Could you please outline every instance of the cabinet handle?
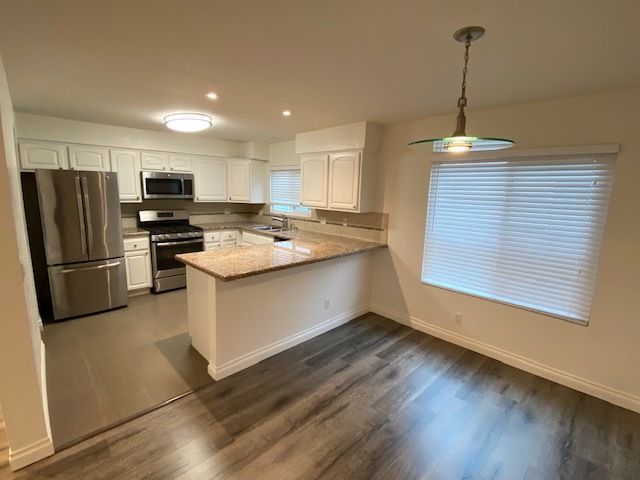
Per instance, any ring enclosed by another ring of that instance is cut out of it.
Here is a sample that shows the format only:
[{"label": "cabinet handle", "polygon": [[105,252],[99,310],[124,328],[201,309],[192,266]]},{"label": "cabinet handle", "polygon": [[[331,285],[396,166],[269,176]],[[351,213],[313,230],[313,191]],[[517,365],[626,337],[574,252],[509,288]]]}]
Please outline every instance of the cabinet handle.
[{"label": "cabinet handle", "polygon": [[136,196],[136,200],[139,200],[140,197],[138,196]]}]

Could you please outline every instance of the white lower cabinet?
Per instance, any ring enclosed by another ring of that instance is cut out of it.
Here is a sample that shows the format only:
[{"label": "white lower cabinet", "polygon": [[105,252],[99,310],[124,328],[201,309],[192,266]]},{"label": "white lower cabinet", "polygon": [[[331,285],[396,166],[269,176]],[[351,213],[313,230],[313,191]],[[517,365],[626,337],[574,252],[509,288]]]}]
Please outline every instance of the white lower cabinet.
[{"label": "white lower cabinet", "polygon": [[274,237],[266,235],[262,235],[258,233],[248,232],[242,232],[242,246],[252,246],[257,245],[274,243]]},{"label": "white lower cabinet", "polygon": [[227,231],[222,231],[221,234],[220,248],[234,248],[238,246],[238,230],[229,230]]},{"label": "white lower cabinet", "polygon": [[125,238],[124,243],[127,285],[129,291],[145,288],[150,288],[152,285],[151,260],[150,253],[150,244],[148,235],[140,235],[142,236],[129,237]]},{"label": "white lower cabinet", "polygon": [[238,246],[238,231],[234,230],[225,230],[221,231],[212,231],[204,233],[204,247],[205,251],[223,248],[233,248]]},{"label": "white lower cabinet", "polygon": [[220,248],[220,231],[215,231],[213,232],[204,232],[204,251],[212,250]]}]

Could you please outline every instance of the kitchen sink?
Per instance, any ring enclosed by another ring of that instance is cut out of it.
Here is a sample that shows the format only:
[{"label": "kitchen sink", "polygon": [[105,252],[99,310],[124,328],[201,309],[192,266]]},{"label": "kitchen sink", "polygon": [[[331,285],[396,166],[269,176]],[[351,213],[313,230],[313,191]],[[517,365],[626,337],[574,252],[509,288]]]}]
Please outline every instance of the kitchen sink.
[{"label": "kitchen sink", "polygon": [[258,225],[260,226],[256,226],[252,227],[253,230],[257,230],[267,232],[279,232],[283,230],[281,227],[276,227],[264,225]]}]

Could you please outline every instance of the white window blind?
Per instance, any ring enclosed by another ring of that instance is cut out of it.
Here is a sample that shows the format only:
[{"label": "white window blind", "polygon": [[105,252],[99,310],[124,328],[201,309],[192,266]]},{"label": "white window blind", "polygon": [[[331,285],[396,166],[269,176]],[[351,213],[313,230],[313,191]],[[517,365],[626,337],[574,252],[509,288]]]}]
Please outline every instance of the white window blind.
[{"label": "white window blind", "polygon": [[282,205],[296,206],[300,206],[301,184],[300,168],[292,168],[290,169],[285,169],[271,170],[270,175],[270,203]]},{"label": "white window blind", "polygon": [[290,167],[292,168],[275,168],[270,171],[270,211],[273,213],[306,217],[311,217],[311,208],[300,206],[301,188],[301,179],[300,168]]},{"label": "white window blind", "polygon": [[583,155],[567,157],[522,158],[511,160],[433,162],[431,172],[422,274],[422,282],[584,323],[588,322],[602,239],[615,167],[615,155]]}]

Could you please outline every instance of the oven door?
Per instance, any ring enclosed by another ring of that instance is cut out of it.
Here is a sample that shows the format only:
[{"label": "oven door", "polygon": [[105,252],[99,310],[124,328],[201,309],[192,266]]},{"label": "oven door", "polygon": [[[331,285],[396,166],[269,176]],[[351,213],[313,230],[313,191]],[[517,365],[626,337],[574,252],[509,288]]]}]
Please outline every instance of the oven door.
[{"label": "oven door", "polygon": [[185,265],[174,258],[178,254],[202,251],[204,246],[203,239],[199,239],[174,241],[164,242],[151,242],[152,256],[152,265],[154,279],[178,275],[184,275],[186,271]]}]

